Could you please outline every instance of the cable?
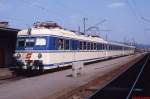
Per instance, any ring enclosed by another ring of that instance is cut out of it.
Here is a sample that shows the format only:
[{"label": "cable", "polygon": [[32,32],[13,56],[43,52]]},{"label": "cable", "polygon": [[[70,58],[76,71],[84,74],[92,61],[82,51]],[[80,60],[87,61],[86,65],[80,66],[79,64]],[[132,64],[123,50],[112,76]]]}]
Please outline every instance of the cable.
[{"label": "cable", "polygon": [[141,19],[146,22],[149,23],[150,23],[150,20],[142,16]]},{"label": "cable", "polygon": [[[126,0],[126,2],[129,7],[129,8],[133,14],[137,19],[139,23],[143,25],[142,26],[144,25],[142,24],[140,19],[141,17],[140,13],[138,12],[140,11],[135,11],[131,4],[130,4],[128,0]],[[135,1],[134,4],[135,6]],[[143,28],[144,28],[145,27],[143,27]]]},{"label": "cable", "polygon": [[150,23],[150,20],[144,17],[137,8],[136,5],[135,1],[133,0],[132,1],[137,10],[136,9],[136,13],[129,3],[129,2],[130,1],[126,0],[128,5],[129,5],[130,8],[133,13],[137,18],[138,16],[138,19],[140,19],[148,23]]},{"label": "cable", "polygon": [[[84,10],[84,12],[80,10],[75,9],[72,9],[73,7],[68,6],[70,5],[65,5],[65,4],[59,1],[59,2],[56,0],[54,0],[55,4],[56,4],[64,8],[65,9],[69,10],[71,8],[71,10],[74,10],[76,13],[77,11],[80,16],[81,13],[84,14],[87,15],[87,14]],[[81,12],[80,14],[79,12]],[[72,11],[71,11],[71,12],[72,12]]]},{"label": "cable", "polygon": [[57,13],[59,12],[53,12],[55,11],[48,8],[41,6],[41,2],[37,2],[36,0],[37,4],[31,4],[29,3],[31,2],[25,1],[27,0],[23,0],[21,1],[27,4],[29,4],[31,5],[29,6],[33,6],[42,10],[48,13],[52,13],[56,15],[55,16],[57,15],[62,16],[62,13],[61,12]]},{"label": "cable", "polygon": [[106,19],[105,19],[101,21],[92,26],[85,30],[87,31],[98,26],[99,25],[107,21]]}]

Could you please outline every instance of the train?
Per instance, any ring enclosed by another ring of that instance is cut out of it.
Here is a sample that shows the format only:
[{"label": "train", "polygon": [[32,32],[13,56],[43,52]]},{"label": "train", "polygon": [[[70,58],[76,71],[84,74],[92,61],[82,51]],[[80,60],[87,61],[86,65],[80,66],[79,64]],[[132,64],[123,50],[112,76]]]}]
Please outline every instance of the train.
[{"label": "train", "polygon": [[26,70],[43,71],[51,69],[63,67],[67,66],[72,65],[73,62],[83,61],[84,63],[99,60],[115,57],[117,57],[134,54],[135,47],[133,46],[123,44],[119,43],[109,42],[105,40],[98,35],[91,35],[79,32],[66,29],[63,28],[56,23],[52,22],[39,22],[35,24],[34,24],[32,28],[25,29],[18,32],[16,45],[16,49],[14,55],[16,62],[15,70],[22,69],[22,70]]}]

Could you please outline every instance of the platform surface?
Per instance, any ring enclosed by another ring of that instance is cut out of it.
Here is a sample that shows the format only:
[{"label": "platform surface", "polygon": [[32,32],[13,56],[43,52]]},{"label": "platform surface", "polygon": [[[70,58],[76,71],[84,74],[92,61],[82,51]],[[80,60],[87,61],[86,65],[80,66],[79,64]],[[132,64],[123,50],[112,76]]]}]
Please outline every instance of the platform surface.
[{"label": "platform surface", "polygon": [[11,70],[10,72],[8,68],[0,68],[0,78],[6,77],[7,76],[11,76]]},{"label": "platform surface", "polygon": [[108,72],[120,67],[121,65],[133,60],[135,58],[140,57],[140,55],[130,55],[132,56],[128,56],[114,59],[101,62],[93,64],[87,65],[84,68],[83,75],[80,76],[76,78],[69,76],[72,74],[72,70],[70,69],[52,73],[38,76],[34,77],[27,78],[23,79],[13,82],[0,85],[0,99],[44,99],[51,96],[51,99],[55,97],[68,92],[83,85],[88,83],[90,81],[107,73],[109,73]]}]

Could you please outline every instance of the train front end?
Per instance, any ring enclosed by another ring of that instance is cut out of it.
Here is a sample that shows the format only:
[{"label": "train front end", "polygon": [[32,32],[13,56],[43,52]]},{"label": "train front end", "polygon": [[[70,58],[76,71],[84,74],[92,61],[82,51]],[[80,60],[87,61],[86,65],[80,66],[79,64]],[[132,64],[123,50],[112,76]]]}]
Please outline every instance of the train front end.
[{"label": "train front end", "polygon": [[26,35],[22,36],[18,35],[17,40],[16,46],[16,50],[14,56],[15,60],[16,58],[15,66],[14,70],[17,71],[44,71],[44,67],[43,63],[46,62],[43,60],[49,60],[45,58],[47,58],[47,57],[46,53],[43,53],[43,50],[46,50],[47,46],[46,43],[47,45],[47,37],[45,36],[38,36]]}]

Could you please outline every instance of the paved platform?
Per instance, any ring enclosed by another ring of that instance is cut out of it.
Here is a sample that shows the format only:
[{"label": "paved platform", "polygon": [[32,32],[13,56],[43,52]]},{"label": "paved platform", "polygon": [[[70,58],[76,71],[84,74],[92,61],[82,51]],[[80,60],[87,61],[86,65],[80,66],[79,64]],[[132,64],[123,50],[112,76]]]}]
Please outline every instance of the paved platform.
[{"label": "paved platform", "polygon": [[136,58],[142,56],[139,54],[137,55],[133,55],[119,58],[106,61],[93,64],[92,64],[85,66],[83,75],[76,78],[74,78],[70,76],[72,72],[71,69],[66,70],[52,73],[39,76],[35,77],[32,77],[16,81],[11,83],[5,84],[0,85],[0,99],[46,99],[46,97],[49,97],[50,99],[54,99],[58,96],[62,95],[79,87],[95,79],[96,78],[101,76],[115,69],[120,67],[122,65],[129,62],[129,61],[133,61]]},{"label": "paved platform", "polygon": [[8,70],[10,69],[6,68],[0,68],[0,79],[5,77],[12,76],[12,72]]}]

